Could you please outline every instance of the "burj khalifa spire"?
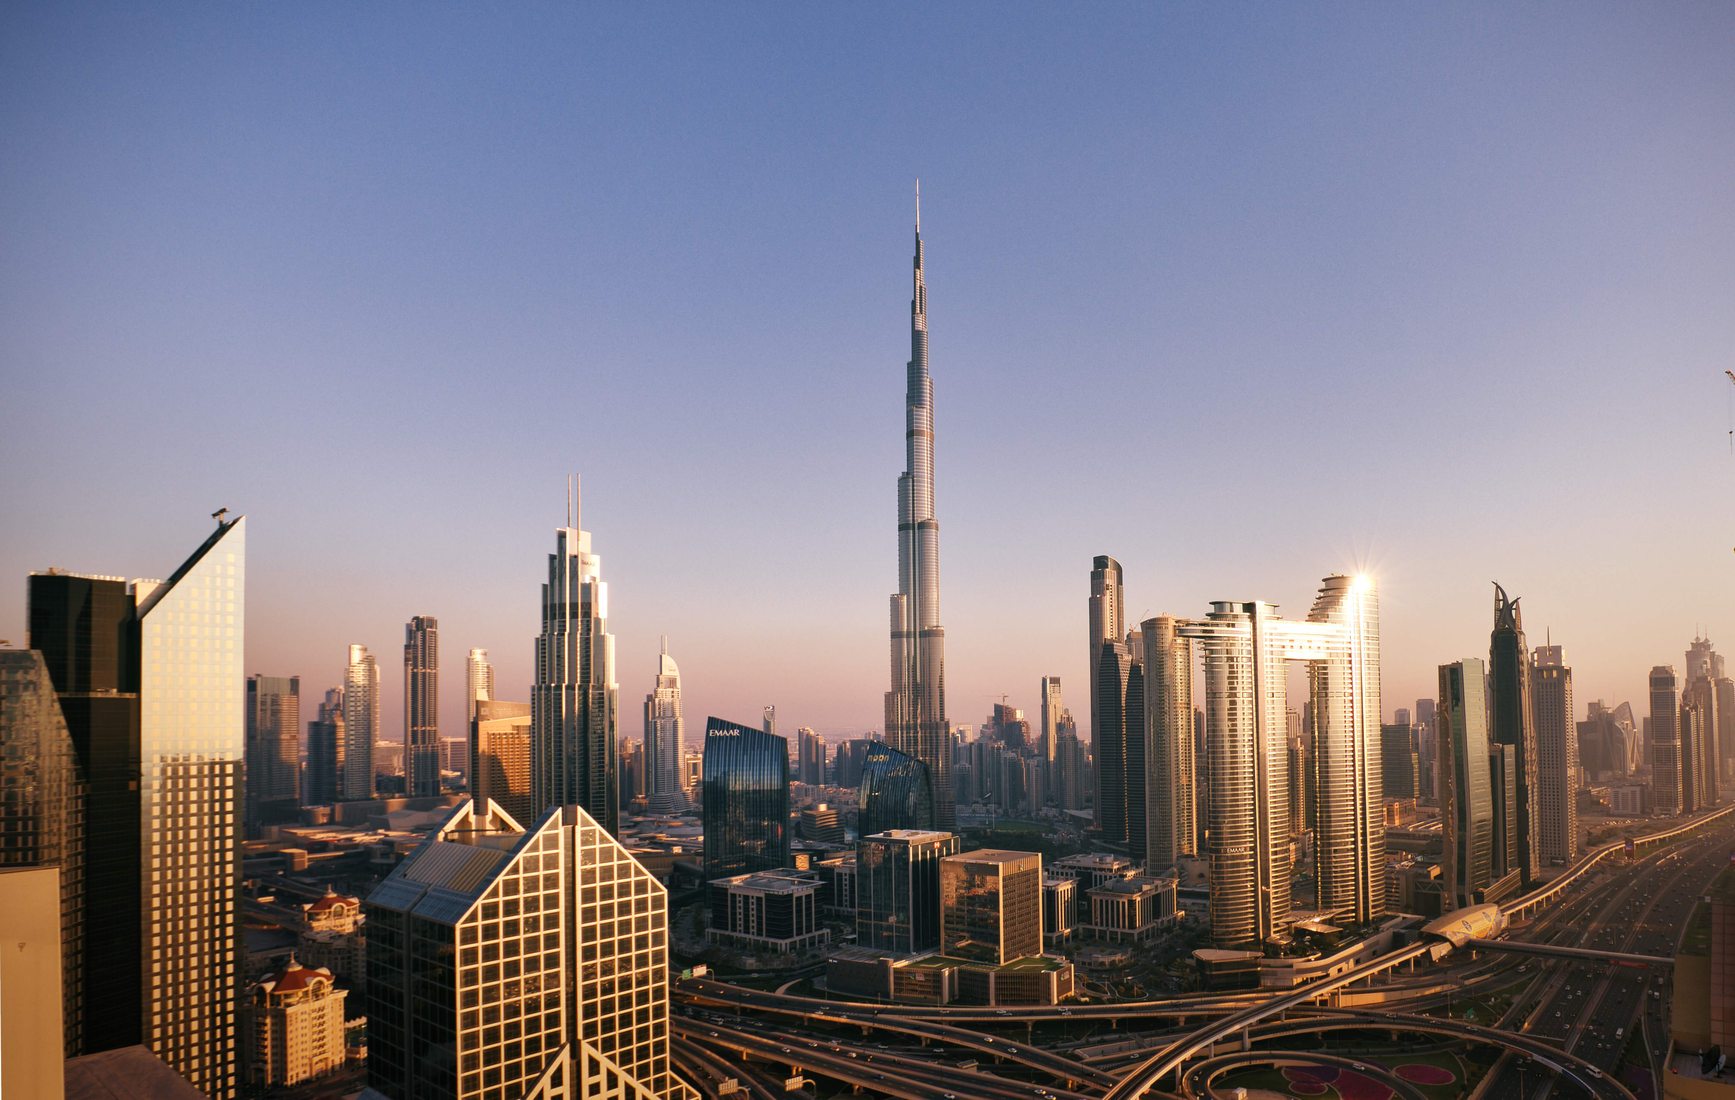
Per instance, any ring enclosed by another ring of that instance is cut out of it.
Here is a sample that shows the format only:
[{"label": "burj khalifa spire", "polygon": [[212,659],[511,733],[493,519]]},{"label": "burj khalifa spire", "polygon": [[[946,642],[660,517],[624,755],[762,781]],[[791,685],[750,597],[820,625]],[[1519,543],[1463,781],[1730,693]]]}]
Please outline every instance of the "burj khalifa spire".
[{"label": "burj khalifa spire", "polygon": [[906,380],[906,469],[898,480],[899,591],[891,597],[891,687],[886,696],[885,737],[890,746],[925,763],[930,780],[935,830],[955,831],[956,819],[952,781],[950,727],[945,712],[943,631],[939,613],[939,531],[935,511],[932,382],[928,370],[928,342],[918,182],[911,324],[911,351]]}]

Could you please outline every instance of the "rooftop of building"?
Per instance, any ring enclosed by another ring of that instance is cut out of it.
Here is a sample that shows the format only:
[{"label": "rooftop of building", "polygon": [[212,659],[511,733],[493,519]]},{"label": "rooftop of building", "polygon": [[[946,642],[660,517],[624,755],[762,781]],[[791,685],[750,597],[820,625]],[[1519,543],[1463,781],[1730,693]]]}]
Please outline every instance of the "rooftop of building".
[{"label": "rooftop of building", "polygon": [[945,863],[969,863],[990,864],[1002,866],[1024,864],[1034,860],[1040,866],[1041,857],[1039,853],[994,849],[982,849],[945,857]]},{"label": "rooftop of building", "polygon": [[792,870],[770,870],[750,873],[713,880],[712,886],[723,886],[733,891],[747,891],[769,894],[792,894],[819,890],[821,883],[817,873]]},{"label": "rooftop of building", "polygon": [[320,983],[330,985],[333,980],[332,971],[323,967],[312,968],[301,966],[292,953],[284,967],[267,975],[257,983],[258,987],[269,994],[282,995],[301,992],[313,988]]},{"label": "rooftop of building", "polygon": [[1050,866],[1064,866],[1070,868],[1109,869],[1133,866],[1132,861],[1127,857],[1112,853],[1102,852],[1073,854],[1054,861]]},{"label": "rooftop of building", "polygon": [[1163,880],[1142,876],[1135,876],[1108,880],[1101,885],[1088,890],[1089,895],[1105,895],[1138,896],[1148,893],[1156,893],[1165,882],[1172,886],[1174,880]]},{"label": "rooftop of building", "polygon": [[904,841],[909,843],[932,842],[950,838],[955,835],[946,831],[906,829],[887,829],[862,839],[888,839]]},{"label": "rooftop of building", "polygon": [[70,1059],[65,1064],[65,1100],[204,1100],[204,1095],[144,1046],[131,1046]]},{"label": "rooftop of building", "polygon": [[310,914],[321,913],[340,908],[359,908],[360,904],[359,898],[338,894],[328,883],[326,895],[302,907]]}]

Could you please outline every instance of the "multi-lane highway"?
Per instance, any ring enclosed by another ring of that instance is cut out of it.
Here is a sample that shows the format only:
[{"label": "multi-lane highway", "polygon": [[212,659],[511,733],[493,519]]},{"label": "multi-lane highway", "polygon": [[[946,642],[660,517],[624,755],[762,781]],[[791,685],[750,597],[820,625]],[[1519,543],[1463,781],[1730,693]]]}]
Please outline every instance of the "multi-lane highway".
[{"label": "multi-lane highway", "polygon": [[[1293,991],[1183,996],[1128,1004],[1010,1008],[866,1004],[790,995],[700,979],[676,984],[675,1057],[710,1097],[725,1070],[748,1096],[782,1093],[785,1076],[806,1076],[869,1095],[1023,1100],[1029,1098],[1136,1097],[1207,1088],[1237,1067],[1271,1063],[1290,1043],[1296,1059],[1315,1055],[1325,1032],[1402,1033],[1493,1048],[1501,1057],[1478,1091],[1490,1100],[1544,1100],[1561,1083],[1572,1082],[1570,1093],[1624,1100],[1633,1096],[1622,1080],[1650,1070],[1666,1045],[1658,967],[1626,962],[1536,957],[1466,947],[1429,966],[1424,944],[1400,948],[1346,976]],[[1575,866],[1562,887],[1527,895],[1511,908],[1526,915],[1506,931],[1506,940],[1668,958],[1692,904],[1735,847],[1735,815],[1720,815],[1691,831],[1640,845],[1637,860],[1603,848]],[[1378,1007],[1331,1009],[1328,986],[1371,987],[1388,999]],[[1094,1041],[1099,1053],[1071,1050],[1082,1034],[1109,1023],[1132,1048]],[[1245,1060],[1223,1060],[1225,1039],[1253,1047]],[[1375,1080],[1385,1078],[1373,1055],[1360,1055]],[[1630,1046],[1641,1069],[1622,1066]],[[1647,1052],[1634,1035],[1650,1035],[1655,1049]]]}]

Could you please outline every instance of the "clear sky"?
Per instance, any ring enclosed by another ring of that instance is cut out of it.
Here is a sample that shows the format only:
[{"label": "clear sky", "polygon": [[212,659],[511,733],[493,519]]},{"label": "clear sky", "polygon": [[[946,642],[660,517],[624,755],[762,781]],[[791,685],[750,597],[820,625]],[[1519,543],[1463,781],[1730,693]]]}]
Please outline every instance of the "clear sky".
[{"label": "clear sky", "polygon": [[1382,586],[1386,711],[1432,692],[1438,663],[1487,653],[1494,579],[1522,598],[1530,641],[1563,644],[1580,699],[1642,700],[1645,671],[1680,657],[1698,627],[1735,655],[1735,389],[1721,372],[1735,365],[1735,4],[1045,5],[10,4],[0,14],[0,637],[23,643],[25,574],[47,567],[162,577],[202,540],[219,505],[249,515],[248,669],[302,677],[306,697],[340,681],[346,643],[372,646],[384,669],[387,736],[400,735],[402,624],[426,613],[442,623],[448,735],[459,733],[464,650],[490,649],[504,698],[527,698],[542,576],[573,470],[610,590],[625,731],[636,733],[664,633],[685,678],[690,738],[709,712],[751,722],[772,701],[783,724],[839,732],[878,729],[887,673],[915,177],[924,196],[950,717],[976,724],[1001,694],[1034,712],[1039,676],[1058,673],[1083,725],[1087,578],[1094,553],[1122,560],[1130,612],[1201,614],[1212,599],[1268,599],[1299,616],[1325,573],[1369,568]]}]

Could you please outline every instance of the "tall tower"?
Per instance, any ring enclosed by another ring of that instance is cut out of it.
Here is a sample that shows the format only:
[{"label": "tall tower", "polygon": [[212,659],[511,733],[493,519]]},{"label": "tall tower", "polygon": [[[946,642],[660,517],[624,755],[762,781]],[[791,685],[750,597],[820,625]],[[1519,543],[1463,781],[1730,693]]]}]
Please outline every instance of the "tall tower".
[{"label": "tall tower", "polygon": [[607,584],[600,578],[600,557],[591,551],[591,534],[581,529],[577,477],[570,485],[568,526],[556,530],[556,550],[548,558],[548,581],[543,585],[541,605],[542,629],[536,644],[536,673],[532,702],[533,763],[536,804],[540,812],[553,805],[579,805],[611,834],[618,832],[617,726],[619,686],[615,679],[614,639],[607,629]]},{"label": "tall tower", "polygon": [[476,718],[477,702],[495,699],[494,671],[485,648],[471,648],[468,654],[466,669],[467,718],[472,721]]},{"label": "tall tower", "polygon": [[1517,865],[1524,889],[1533,885],[1539,866],[1539,848],[1536,775],[1537,759],[1536,734],[1530,696],[1531,681],[1530,656],[1525,641],[1517,599],[1509,599],[1500,584],[1495,585],[1495,625],[1491,634],[1489,676],[1490,735],[1493,744],[1513,747],[1514,805],[1508,809],[1516,833]]},{"label": "tall tower", "polygon": [[432,796],[440,793],[438,710],[439,653],[437,620],[430,616],[414,616],[406,626],[404,653],[404,757],[406,769],[406,791],[411,797]]},{"label": "tall tower", "polygon": [[681,682],[678,667],[668,653],[667,641],[664,637],[654,689],[644,700],[644,745],[646,768],[646,795],[651,811],[661,813],[676,811],[686,804],[679,772],[684,735]]},{"label": "tall tower", "polygon": [[1129,663],[1124,648],[1125,628],[1120,563],[1108,555],[1095,556],[1090,577],[1088,655],[1092,747],[1096,766],[1095,818],[1106,842],[1120,843],[1126,840],[1125,789],[1124,696]]},{"label": "tall tower", "polygon": [[1439,666],[1439,703],[1437,713],[1437,743],[1441,809],[1444,826],[1444,870],[1453,903],[1458,908],[1483,902],[1486,889],[1494,882],[1494,828],[1487,720],[1486,683],[1482,662],[1474,658]]},{"label": "tall tower", "polygon": [[1532,701],[1534,709],[1538,752],[1537,778],[1541,859],[1550,863],[1568,864],[1578,857],[1579,844],[1576,787],[1579,770],[1579,739],[1574,718],[1571,669],[1564,665],[1561,646],[1546,646],[1535,649],[1532,670]]},{"label": "tall tower", "polygon": [[1144,776],[1146,813],[1145,828],[1147,865],[1152,871],[1173,866],[1181,856],[1196,854],[1196,777],[1193,729],[1192,644],[1178,633],[1179,621],[1167,614],[1143,621],[1140,632],[1144,651],[1146,771]]},{"label": "tall tower", "polygon": [[332,688],[325,693],[324,701],[318,704],[317,718],[308,722],[307,766],[302,802],[306,805],[328,805],[341,799],[341,785],[345,755],[344,694],[342,688]]},{"label": "tall tower", "polygon": [[886,742],[927,764],[932,782],[936,828],[949,831],[956,826],[951,760],[950,729],[945,710],[943,631],[939,606],[939,529],[935,511],[933,393],[928,368],[928,339],[918,192],[911,315],[911,356],[906,369],[906,469],[898,480],[899,591],[890,598],[891,644],[891,687],[885,698]]},{"label": "tall tower", "polygon": [[1058,732],[1060,717],[1065,708],[1062,699],[1060,677],[1046,676],[1040,682],[1042,743],[1040,747],[1041,754],[1052,770],[1056,761]]},{"label": "tall tower", "polygon": [[348,648],[348,660],[343,697],[344,744],[340,800],[353,801],[372,799],[374,792],[373,753],[380,731],[380,682],[377,662],[364,645],[351,644]]},{"label": "tall tower", "polygon": [[1684,804],[1682,746],[1679,731],[1679,701],[1675,669],[1671,666],[1654,666],[1649,675],[1650,727],[1649,755],[1654,812],[1660,816],[1673,816],[1681,813]]},{"label": "tall tower", "polygon": [[1319,908],[1359,924],[1368,923],[1385,912],[1385,845],[1382,783],[1380,658],[1378,596],[1372,578],[1335,575],[1325,579],[1309,615],[1310,623],[1330,623],[1343,628],[1334,636],[1320,639],[1327,659],[1310,661],[1309,669],[1316,763],[1316,812],[1315,847]]},{"label": "tall tower", "polygon": [[300,804],[299,677],[273,677],[254,675],[247,680],[246,773],[246,825],[250,835],[257,835],[262,826],[296,822]]}]

